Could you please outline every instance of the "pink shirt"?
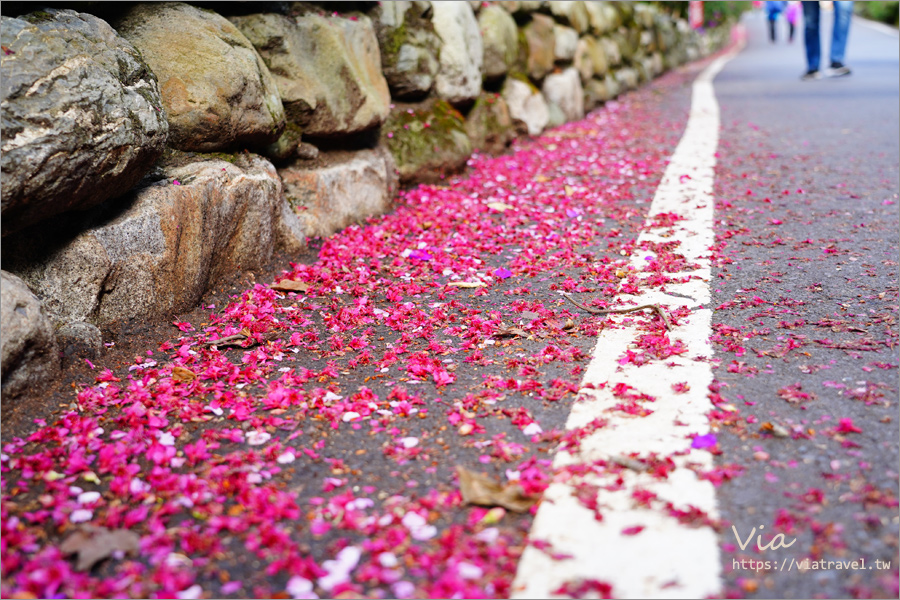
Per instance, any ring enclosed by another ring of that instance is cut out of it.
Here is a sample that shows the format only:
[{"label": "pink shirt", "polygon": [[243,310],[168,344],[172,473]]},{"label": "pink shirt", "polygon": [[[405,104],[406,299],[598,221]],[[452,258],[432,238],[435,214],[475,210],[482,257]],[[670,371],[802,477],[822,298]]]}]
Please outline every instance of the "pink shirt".
[{"label": "pink shirt", "polygon": [[798,20],[801,8],[801,2],[789,2],[786,12],[786,18],[791,24],[796,24]]}]

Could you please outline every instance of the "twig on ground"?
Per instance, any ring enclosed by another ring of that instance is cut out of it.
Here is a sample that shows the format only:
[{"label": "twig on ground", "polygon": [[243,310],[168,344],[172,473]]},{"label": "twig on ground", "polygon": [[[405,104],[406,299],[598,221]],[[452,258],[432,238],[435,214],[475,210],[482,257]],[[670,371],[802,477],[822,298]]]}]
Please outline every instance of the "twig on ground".
[{"label": "twig on ground", "polygon": [[589,313],[597,315],[612,314],[620,314],[634,312],[646,309],[650,309],[656,311],[662,319],[667,331],[671,331],[672,326],[663,308],[657,304],[647,304],[633,307],[618,309],[597,309],[586,306],[576,301],[568,294],[563,294],[566,298],[576,306]]}]

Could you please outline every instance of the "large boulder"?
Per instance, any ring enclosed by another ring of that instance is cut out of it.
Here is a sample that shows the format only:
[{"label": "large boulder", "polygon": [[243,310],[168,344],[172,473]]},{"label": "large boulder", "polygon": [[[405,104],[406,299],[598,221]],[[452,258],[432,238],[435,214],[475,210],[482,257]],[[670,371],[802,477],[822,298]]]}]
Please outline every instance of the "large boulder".
[{"label": "large boulder", "polygon": [[315,165],[301,159],[277,171],[283,181],[286,200],[298,214],[305,234],[310,237],[317,236],[329,236],[352,224],[363,222],[366,218],[384,213],[389,210],[397,190],[398,180],[394,159],[386,147],[380,146],[374,149],[320,153]]},{"label": "large boulder", "polygon": [[465,104],[475,99],[480,92],[482,83],[483,45],[478,23],[470,5],[464,2],[437,1],[431,3],[433,8],[432,20],[435,30],[442,42],[440,54],[440,68],[437,76],[435,89],[438,96],[453,104]]},{"label": "large boulder", "polygon": [[569,62],[574,59],[579,39],[578,34],[573,28],[558,24],[554,26],[554,53],[556,62]]},{"label": "large boulder", "polygon": [[553,69],[555,60],[555,43],[554,22],[551,17],[541,14],[534,14],[531,21],[521,30],[520,43],[520,65],[531,79],[540,81]]},{"label": "large boulder", "polygon": [[462,115],[446,101],[439,99],[415,106],[397,105],[382,129],[382,141],[388,148],[396,161],[401,183],[436,182],[448,174],[462,170],[473,150],[466,131]]},{"label": "large boulder", "polygon": [[3,270],[0,274],[0,368],[2,372],[2,397],[5,402],[31,389],[37,390],[59,373],[59,358],[53,326],[42,310],[40,302],[20,278]]},{"label": "large boulder", "polygon": [[265,266],[277,245],[295,253],[303,249],[304,240],[295,216],[287,208],[280,179],[271,163],[256,155],[244,154],[223,158],[188,156],[173,152],[152,175],[160,179],[140,187],[116,204],[99,207],[78,222],[61,224],[59,230],[48,230],[17,241],[12,252],[7,252],[3,262],[30,284],[52,319],[59,324],[86,321],[101,325],[121,320],[156,316],[194,307],[211,282],[233,273]]},{"label": "large boulder", "polygon": [[466,118],[465,127],[472,144],[473,148],[489,154],[498,154],[505,151],[515,136],[515,127],[506,102],[501,95],[484,91],[476,101]]},{"label": "large boulder", "polygon": [[484,57],[483,62],[483,72],[485,80],[496,80],[506,75],[510,68],[514,66],[518,52],[518,33],[515,22],[509,12],[496,5],[489,5],[479,12],[478,20],[483,42]]},{"label": "large boulder", "polygon": [[353,134],[373,128],[382,123],[389,112],[390,92],[381,68],[381,58],[377,39],[371,19],[363,15],[347,18],[340,16],[325,16],[311,12],[293,18],[271,13],[231,17],[232,21],[257,49],[276,81],[288,120],[300,126],[304,134],[315,137],[326,137]]},{"label": "large boulder", "polygon": [[394,2],[381,2],[373,12],[373,20],[380,48],[383,73],[389,86],[392,97],[399,99],[414,99],[425,96],[431,90],[439,68],[438,56],[440,48],[440,41],[429,18],[426,16],[431,4],[427,2],[413,2],[401,0]]},{"label": "large boulder", "polygon": [[574,121],[584,117],[584,92],[578,71],[573,67],[569,67],[561,72],[548,75],[543,84],[542,91],[548,103],[556,104],[561,109],[566,121]]},{"label": "large boulder", "polygon": [[511,76],[505,82],[501,94],[508,106],[512,119],[523,124],[529,135],[538,135],[547,127],[550,118],[548,105],[540,91],[523,76]]},{"label": "large boulder", "polygon": [[69,10],[49,9],[17,18],[0,17],[0,39],[4,48],[0,56],[0,114],[2,118],[0,165],[2,172],[2,236],[6,235],[62,212],[85,209],[127,192],[148,171],[164,149],[168,130],[156,79],[133,46],[99,18]]},{"label": "large boulder", "polygon": [[584,33],[590,28],[590,19],[589,14],[585,5],[589,3],[580,0],[576,1],[567,1],[555,0],[548,3],[550,10],[554,17],[562,22],[570,25],[577,30],[578,33]]},{"label": "large boulder", "polygon": [[218,14],[179,2],[162,2],[136,5],[113,23],[117,30],[139,50],[158,79],[170,127],[169,145],[179,149],[210,152],[250,146],[263,146],[276,140],[284,126],[284,112],[274,79],[249,41],[226,19]]}]

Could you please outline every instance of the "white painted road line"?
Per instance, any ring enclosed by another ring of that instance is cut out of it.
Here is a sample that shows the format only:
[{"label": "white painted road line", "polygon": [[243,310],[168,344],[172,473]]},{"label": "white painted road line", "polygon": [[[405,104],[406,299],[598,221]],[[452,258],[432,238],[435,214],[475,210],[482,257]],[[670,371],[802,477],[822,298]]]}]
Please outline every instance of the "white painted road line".
[{"label": "white painted road line", "polygon": [[[616,328],[602,331],[584,379],[580,398],[574,405],[565,427],[575,430],[602,416],[609,423],[586,438],[573,454],[560,450],[553,461],[556,469],[629,455],[671,457],[677,467],[662,481],[645,472],[625,470],[624,485],[612,492],[602,488],[596,496],[602,521],[575,496],[578,486],[610,486],[614,479],[596,472],[556,481],[548,488],[533,524],[530,539],[549,543],[549,550],[528,546],[521,558],[513,588],[512,598],[552,598],[563,584],[603,582],[611,585],[613,598],[698,598],[719,594],[721,586],[718,538],[712,527],[688,525],[671,516],[665,502],[681,510],[693,505],[712,518],[718,517],[713,484],[698,478],[687,463],[706,471],[714,465],[708,450],[691,450],[692,436],[710,433],[706,414],[712,407],[706,394],[712,380],[710,336],[710,247],[713,243],[713,191],[715,158],[719,128],[719,111],[711,81],[737,50],[716,60],[694,81],[689,122],[654,197],[648,216],[674,212],[685,218],[674,225],[674,236],[659,237],[663,230],[643,229],[637,244],[653,241],[681,242],[676,251],[699,266],[688,283],[667,284],[668,295],[651,289],[636,297],[620,295],[621,300],[636,299],[638,304],[657,303],[666,307],[688,306],[693,312],[670,331],[670,340],[681,340],[688,349],[687,353],[639,366],[617,363],[639,334],[628,323],[656,317],[634,313],[615,316]],[[608,410],[618,402],[611,389],[620,382],[656,398],[650,416],[636,417]],[[649,507],[637,506],[632,493],[644,489],[658,495]],[[630,260],[636,271],[646,265],[647,251],[637,251]],[[686,381],[690,390],[675,395],[671,384]],[[642,527],[641,532],[627,536],[622,529]],[[550,552],[572,558],[551,558]]]}]

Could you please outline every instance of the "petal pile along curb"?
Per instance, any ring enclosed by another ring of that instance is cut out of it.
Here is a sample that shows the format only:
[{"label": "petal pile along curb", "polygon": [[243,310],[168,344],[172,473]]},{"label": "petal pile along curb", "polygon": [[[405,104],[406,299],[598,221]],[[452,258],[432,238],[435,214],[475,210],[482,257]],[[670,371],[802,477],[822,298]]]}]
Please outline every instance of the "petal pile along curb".
[{"label": "petal pile along curb", "polygon": [[[540,138],[518,141],[509,156],[472,158],[467,175],[404,192],[395,211],[322,240],[316,258],[290,268],[276,285],[256,285],[211,314],[176,320],[179,336],[120,365],[98,364],[93,381],[62,397],[58,415],[24,431],[4,429],[2,455],[2,594],[6,597],[508,597],[533,517],[499,506],[472,506],[462,499],[456,466],[484,473],[515,500],[539,498],[550,483],[579,475],[578,465],[553,469],[548,456],[561,441],[571,450],[602,423],[566,432],[563,427],[599,329],[634,320],[646,333],[624,357],[635,362],[680,360],[693,341],[671,339],[657,319],[634,315],[622,320],[584,313],[555,292],[566,291],[599,308],[641,288],[666,289],[683,279],[689,296],[699,263],[666,238],[683,217],[671,211],[652,216],[661,241],[640,242],[656,259],[630,261],[648,207],[686,119],[691,66]],[[644,455],[606,464],[606,471],[625,478],[635,467],[663,476],[670,468],[666,458]],[[614,411],[635,415],[650,412],[652,403],[623,382]],[[670,310],[678,327],[697,317],[685,306]],[[590,504],[597,498],[579,490],[579,501]],[[592,589],[573,587],[570,595],[590,594]]]},{"label": "petal pile along curb", "polygon": [[[713,469],[713,456],[707,449],[716,445],[706,414],[713,406],[706,397],[712,379],[710,335],[710,248],[713,244],[713,182],[720,116],[711,80],[737,51],[718,58],[694,82],[690,120],[656,193],[629,267],[647,284],[652,275],[645,265],[662,261],[658,248],[675,249],[694,270],[682,268],[664,292],[648,286],[636,294],[619,296],[626,305],[658,304],[668,312],[689,311],[669,333],[672,349],[667,360],[646,361],[632,350],[638,348],[637,312],[613,317],[616,326],[602,330],[579,395],[566,424],[568,430],[590,429],[576,450],[561,449],[555,460],[554,468],[582,466],[581,473],[549,485],[534,523],[530,538],[548,544],[557,557],[532,544],[522,555],[512,595],[518,598],[551,597],[582,589],[623,598],[703,597],[718,594],[721,589],[716,500],[713,484],[697,475]],[[609,473],[605,465],[617,462],[631,468],[622,473]],[[663,474],[647,465],[663,463]],[[583,498],[593,493],[596,508]],[[623,410],[638,403],[646,408]],[[589,427],[601,418],[603,427]]]}]

